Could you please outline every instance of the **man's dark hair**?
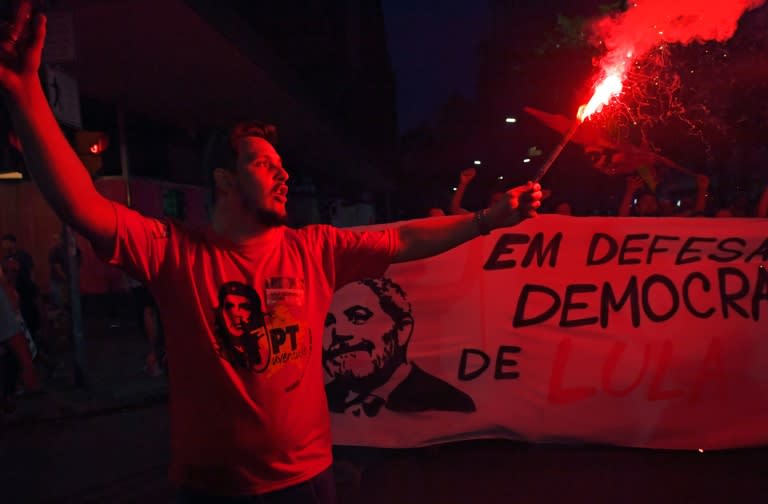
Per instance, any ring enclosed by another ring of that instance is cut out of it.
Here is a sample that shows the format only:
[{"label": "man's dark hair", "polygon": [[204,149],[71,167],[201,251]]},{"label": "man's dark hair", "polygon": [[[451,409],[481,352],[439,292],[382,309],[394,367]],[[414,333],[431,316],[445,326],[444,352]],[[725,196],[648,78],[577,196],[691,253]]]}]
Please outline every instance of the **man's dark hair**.
[{"label": "man's dark hair", "polygon": [[210,137],[207,143],[204,156],[204,168],[211,176],[211,201],[215,203],[215,181],[213,177],[214,170],[218,168],[234,171],[239,153],[237,149],[241,138],[254,137],[262,138],[274,146],[277,146],[277,130],[274,125],[254,120],[246,120],[235,123],[231,128],[214,132]]},{"label": "man's dark hair", "polygon": [[0,237],[0,241],[9,241],[13,243],[17,243],[17,239],[15,235],[10,233],[6,233]]}]

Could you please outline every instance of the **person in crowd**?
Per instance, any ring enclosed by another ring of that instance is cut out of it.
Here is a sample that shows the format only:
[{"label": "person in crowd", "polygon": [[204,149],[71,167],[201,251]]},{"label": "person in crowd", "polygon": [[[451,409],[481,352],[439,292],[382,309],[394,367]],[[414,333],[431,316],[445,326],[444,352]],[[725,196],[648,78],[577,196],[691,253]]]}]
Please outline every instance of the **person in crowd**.
[{"label": "person in crowd", "polygon": [[19,296],[21,312],[29,330],[36,342],[39,342],[42,325],[40,291],[34,279],[34,263],[31,255],[25,250],[18,246],[16,236],[12,234],[5,234],[0,239],[0,246],[4,259],[13,258],[18,266],[18,271],[14,271],[16,289]]},{"label": "person in crowd", "polygon": [[545,213],[570,216],[573,215],[573,210],[571,204],[566,199],[560,198],[553,198],[553,194],[551,190],[542,191],[543,194],[542,199],[542,208],[540,213]]},{"label": "person in crowd", "polygon": [[165,348],[161,322],[157,305],[152,294],[146,286],[132,278],[128,277],[128,285],[133,299],[137,325],[140,329],[148,344],[149,350],[144,362],[144,372],[153,377],[162,376],[167,370],[167,362],[165,356]]},{"label": "person in crowd", "polygon": [[3,260],[0,266],[0,361],[0,379],[2,383],[1,389],[2,395],[0,408],[7,413],[12,413],[15,409],[15,402],[14,398],[17,392],[20,376],[25,394],[34,394],[42,391],[42,384],[33,360],[35,356],[36,349],[22,318],[20,311],[20,300],[15,288],[15,279],[8,275],[9,270],[18,269],[14,258],[10,257]]},{"label": "person in crowd", "polygon": [[5,234],[0,238],[0,242],[6,267],[6,275],[13,280],[19,302],[19,310],[25,326],[25,333],[31,337],[36,350],[35,357],[37,363],[44,367],[48,376],[52,375],[58,364],[53,355],[53,349],[43,322],[43,301],[38,287],[34,279],[34,263],[31,255],[23,249],[18,247],[15,234]]},{"label": "person in crowd", "polygon": [[[473,167],[461,170],[460,174],[458,184],[452,198],[449,210],[451,215],[458,215],[471,213],[470,211],[463,208],[462,203],[467,188],[476,175],[476,169]],[[498,183],[492,190],[489,196],[488,207],[492,206],[503,198],[506,193]]]},{"label": "person in crowd", "polygon": [[[33,40],[17,65],[0,67],[0,86],[25,155],[27,167],[48,203],[65,223],[89,240],[99,255],[146,285],[159,305],[165,331],[169,368],[172,463],[169,472],[181,502],[238,502],[248,498],[262,502],[335,503],[330,416],[324,392],[320,337],[333,292],[346,284],[368,278],[380,278],[389,264],[431,257],[499,227],[511,226],[535,216],[541,200],[541,186],[531,183],[508,190],[493,206],[470,214],[434,219],[421,219],[375,230],[349,230],[321,224],[293,230],[285,225],[289,175],[277,150],[276,127],[256,121],[243,121],[211,138],[205,161],[212,173],[214,201],[210,226],[197,230],[173,221],[149,218],[103,197],[61,131],[48,104],[38,74],[45,33],[45,16],[35,17]],[[261,367],[239,366],[221,353],[215,331],[220,289],[230,281],[249,286],[258,296],[264,322],[264,353]]]},{"label": "person in crowd", "polygon": [[755,215],[759,218],[764,218],[768,217],[768,186],[767,184],[762,193],[757,205]]},{"label": "person in crowd", "polygon": [[650,217],[661,216],[661,209],[657,195],[646,187],[646,184],[639,175],[634,175],[626,178],[626,184],[625,191],[619,206],[618,216],[623,217],[631,216]]},{"label": "person in crowd", "polygon": [[[49,316],[52,328],[59,330],[63,329],[69,319],[68,314],[70,306],[70,296],[69,291],[70,273],[69,260],[67,246],[62,237],[61,233],[55,232],[52,236],[52,245],[49,251],[48,260],[50,271],[50,279]],[[76,262],[79,270],[82,259],[81,249],[76,248]]]},{"label": "person in crowd", "polygon": [[18,246],[17,237],[11,233],[7,233],[0,237],[0,250],[3,258],[13,257],[18,262],[21,268],[19,280],[33,282],[34,261],[30,253]]},{"label": "person in crowd", "polygon": [[748,217],[752,215],[756,217],[763,218],[768,217],[768,185],[763,191],[752,213],[748,200],[745,201],[745,195],[741,192],[737,193],[733,199],[730,205],[719,209],[715,212],[714,217],[721,218],[729,218]]},{"label": "person in crowd", "polygon": [[66,247],[62,241],[60,233],[54,233],[52,238],[53,244],[49,250],[48,261],[50,270],[49,281],[50,285],[49,312],[54,325],[58,325],[64,317],[68,303],[68,298],[67,294],[68,286],[68,274],[69,264]]},{"label": "person in crowd", "polygon": [[643,178],[638,175],[633,175],[626,178],[626,189],[619,205],[618,216],[623,217],[631,216],[642,217],[658,217],[675,215],[680,216],[697,216],[703,214],[706,204],[707,191],[709,187],[709,178],[704,175],[697,175],[696,180],[697,191],[693,206],[676,213],[674,206],[669,202],[658,197],[656,193],[648,187]]},{"label": "person in crowd", "polygon": [[423,214],[420,216],[429,217],[442,217],[446,215],[443,198],[439,196],[431,196],[427,195],[429,196],[425,196],[424,202],[422,208]]},{"label": "person in crowd", "polygon": [[554,214],[570,216],[574,214],[571,206],[569,202],[563,200],[556,202],[553,206],[553,212]]},{"label": "person in crowd", "polygon": [[694,198],[692,204],[681,204],[681,208],[676,209],[673,214],[674,216],[683,217],[698,217],[703,216],[707,206],[707,199],[709,195],[710,181],[709,177],[700,174],[696,176],[696,193]]},{"label": "person in crowd", "polygon": [[727,208],[720,208],[716,210],[713,216],[716,218],[732,218],[736,217],[736,216],[731,209],[726,207]]},{"label": "person in crowd", "polygon": [[449,212],[453,215],[457,215],[469,213],[469,211],[463,208],[462,204],[466,190],[469,185],[476,175],[476,168],[468,168],[461,171],[460,174],[458,183],[452,197]]},{"label": "person in crowd", "polygon": [[[0,267],[0,397],[0,415],[14,413],[16,409],[16,396],[20,371],[19,359],[14,352],[14,347],[10,341],[20,335],[22,330],[6,292],[8,287],[5,283],[4,275]],[[31,355],[27,360],[31,362]]]},{"label": "person in crowd", "polygon": [[731,193],[728,209],[733,217],[750,217],[752,213],[750,206],[750,198],[748,192],[743,189],[737,187],[736,190]]}]

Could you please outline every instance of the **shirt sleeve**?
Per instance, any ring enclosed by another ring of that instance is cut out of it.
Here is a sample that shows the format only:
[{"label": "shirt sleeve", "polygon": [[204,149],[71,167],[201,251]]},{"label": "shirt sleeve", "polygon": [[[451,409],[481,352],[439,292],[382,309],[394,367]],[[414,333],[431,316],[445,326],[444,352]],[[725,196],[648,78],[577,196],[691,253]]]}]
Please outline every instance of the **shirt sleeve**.
[{"label": "shirt sleeve", "polygon": [[117,227],[115,240],[110,249],[102,249],[94,248],[98,256],[108,263],[121,269],[137,280],[145,284],[149,284],[158,277],[166,256],[172,227],[168,221],[147,217],[118,203],[112,202],[112,206],[116,215]]},{"label": "shirt sleeve", "polygon": [[391,227],[378,230],[347,230],[328,226],[327,231],[332,252],[334,268],[334,286],[336,290],[349,283],[367,278],[377,278],[382,276],[392,261],[397,250],[397,238],[396,229]]}]

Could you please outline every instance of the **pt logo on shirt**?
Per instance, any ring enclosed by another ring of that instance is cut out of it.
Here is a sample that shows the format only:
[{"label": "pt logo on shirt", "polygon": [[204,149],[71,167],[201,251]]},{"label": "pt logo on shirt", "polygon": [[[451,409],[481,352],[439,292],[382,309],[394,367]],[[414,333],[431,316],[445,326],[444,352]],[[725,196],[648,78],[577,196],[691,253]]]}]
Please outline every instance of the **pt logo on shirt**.
[{"label": "pt logo on shirt", "polygon": [[303,303],[298,304],[295,299],[303,299],[303,284],[301,289],[271,288],[268,281],[266,290],[267,302],[265,307],[254,288],[239,282],[227,282],[220,287],[218,294],[218,305],[215,311],[215,333],[220,356],[229,362],[236,368],[259,373],[267,371],[266,375],[270,377],[290,363],[297,364],[299,378],[303,375],[304,368],[311,350],[311,338],[305,336],[303,317],[297,315],[295,308],[300,308],[303,314]]}]

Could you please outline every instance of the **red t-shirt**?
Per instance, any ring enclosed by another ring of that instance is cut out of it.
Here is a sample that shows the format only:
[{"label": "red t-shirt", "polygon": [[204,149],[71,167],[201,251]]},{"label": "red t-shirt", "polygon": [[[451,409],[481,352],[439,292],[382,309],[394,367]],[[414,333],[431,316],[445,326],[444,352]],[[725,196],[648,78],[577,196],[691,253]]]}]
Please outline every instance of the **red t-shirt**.
[{"label": "red t-shirt", "polygon": [[238,495],[268,492],[299,483],[325,470],[332,462],[330,422],[324,390],[321,360],[323,325],[334,291],[349,282],[382,275],[396,251],[397,239],[392,229],[366,232],[347,231],[324,225],[309,226],[299,230],[283,227],[271,229],[266,235],[238,244],[228,242],[211,230],[193,231],[173,222],[148,218],[115,203],[118,227],[114,250],[107,252],[109,262],[120,267],[147,285],[158,303],[165,333],[169,365],[171,437],[171,481],[180,486],[214,494]]}]

